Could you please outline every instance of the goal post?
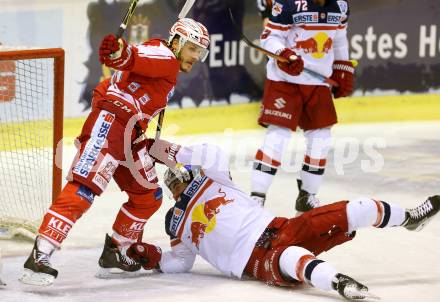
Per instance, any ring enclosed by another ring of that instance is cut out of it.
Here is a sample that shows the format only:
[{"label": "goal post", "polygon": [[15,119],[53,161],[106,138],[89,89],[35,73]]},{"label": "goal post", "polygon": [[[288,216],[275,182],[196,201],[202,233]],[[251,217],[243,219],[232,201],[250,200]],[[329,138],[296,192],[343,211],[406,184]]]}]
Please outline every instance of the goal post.
[{"label": "goal post", "polygon": [[35,234],[41,221],[42,217],[53,200],[57,197],[61,190],[62,180],[62,149],[64,93],[64,50],[60,48],[15,50],[3,50],[0,45],[0,239],[11,238],[15,233]]}]

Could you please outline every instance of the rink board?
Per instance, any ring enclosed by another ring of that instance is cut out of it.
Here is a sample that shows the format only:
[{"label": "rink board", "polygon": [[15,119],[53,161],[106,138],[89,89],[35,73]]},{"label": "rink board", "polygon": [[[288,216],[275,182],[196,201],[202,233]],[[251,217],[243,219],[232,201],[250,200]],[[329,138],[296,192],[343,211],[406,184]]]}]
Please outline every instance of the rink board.
[{"label": "rink board", "polygon": [[[5,255],[3,277],[9,286],[0,290],[1,302],[24,301],[34,302],[87,301],[105,300],[109,302],[160,301],[265,301],[341,301],[337,295],[316,290],[306,286],[290,290],[269,287],[254,281],[241,281],[229,279],[221,275],[202,260],[197,260],[191,274],[175,275],[147,274],[137,279],[109,280],[99,280],[94,277],[106,232],[110,232],[113,220],[120,206],[127,199],[112,182],[107,191],[95,201],[92,207],[74,227],[62,250],[55,254],[53,263],[60,273],[56,283],[52,287],[41,290],[21,288],[17,280],[23,263],[32,246],[28,243],[0,244]],[[409,207],[419,204],[425,197],[439,192],[440,182],[438,175],[440,122],[419,122],[415,123],[400,123],[341,125],[334,127],[335,145],[329,156],[325,178],[319,196],[325,203],[362,196],[368,196]],[[384,301],[437,301],[440,288],[440,264],[438,260],[440,225],[440,219],[436,219],[421,233],[412,233],[402,229],[367,229],[359,231],[355,240],[322,255],[321,258],[330,262],[343,273],[349,274],[365,284]],[[239,186],[248,192],[250,187],[250,174],[253,157],[263,138],[264,131],[253,130],[239,132],[193,136],[166,137],[184,144],[200,142],[215,143],[224,147],[230,155],[232,176]],[[267,208],[278,216],[293,216],[293,206],[297,191],[295,181],[297,174],[293,165],[288,169],[280,169],[268,194]],[[172,203],[165,197],[162,207],[147,223],[144,240],[157,243],[164,249],[168,249],[168,241],[163,230],[164,215]],[[376,148],[384,160],[384,165],[378,172],[362,172],[362,162],[370,159],[365,151],[369,141],[385,143],[384,147]],[[335,158],[347,142],[359,145],[359,155],[350,163],[342,164]],[[304,151],[301,133],[294,135],[286,154],[286,159],[296,160],[295,154]],[[74,147],[66,147],[64,165],[66,171],[75,153]],[[164,168],[158,168],[160,176]]]}]

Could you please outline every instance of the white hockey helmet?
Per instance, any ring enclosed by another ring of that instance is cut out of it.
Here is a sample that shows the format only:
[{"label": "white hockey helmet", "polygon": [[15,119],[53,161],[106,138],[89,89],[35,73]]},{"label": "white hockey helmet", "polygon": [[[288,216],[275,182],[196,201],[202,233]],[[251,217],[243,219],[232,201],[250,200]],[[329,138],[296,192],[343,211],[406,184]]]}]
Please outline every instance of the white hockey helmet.
[{"label": "white hockey helmet", "polygon": [[204,25],[190,18],[181,18],[171,27],[170,32],[170,36],[168,42],[171,45],[173,39],[177,36],[179,36],[179,45],[176,54],[178,55],[181,49],[187,41],[189,41],[202,48],[203,51],[199,59],[203,62],[206,58],[209,52],[208,49],[210,41],[209,35],[208,31]]}]

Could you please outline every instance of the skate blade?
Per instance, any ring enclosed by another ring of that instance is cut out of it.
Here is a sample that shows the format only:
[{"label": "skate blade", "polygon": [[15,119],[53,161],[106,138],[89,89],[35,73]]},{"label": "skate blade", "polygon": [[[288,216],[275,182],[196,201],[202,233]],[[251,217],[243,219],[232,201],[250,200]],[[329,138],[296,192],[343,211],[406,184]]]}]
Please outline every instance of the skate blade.
[{"label": "skate blade", "polygon": [[130,272],[125,271],[118,268],[99,268],[98,272],[95,275],[96,278],[103,279],[118,279],[131,278],[135,278],[141,276],[142,274],[141,270]]},{"label": "skate blade", "polygon": [[39,273],[33,272],[34,271],[28,269],[24,269],[24,271],[22,275],[19,279],[19,281],[26,285],[43,286],[48,286],[52,285],[55,279],[55,277],[51,275],[43,273]]},{"label": "skate blade", "polygon": [[365,298],[370,299],[376,300],[380,300],[382,299],[378,296],[374,294],[369,291],[365,294]]},{"label": "skate blade", "polygon": [[421,223],[416,229],[413,230],[416,232],[418,232],[425,228],[428,223],[433,219],[435,215],[433,216],[432,216],[429,218],[428,218]]}]

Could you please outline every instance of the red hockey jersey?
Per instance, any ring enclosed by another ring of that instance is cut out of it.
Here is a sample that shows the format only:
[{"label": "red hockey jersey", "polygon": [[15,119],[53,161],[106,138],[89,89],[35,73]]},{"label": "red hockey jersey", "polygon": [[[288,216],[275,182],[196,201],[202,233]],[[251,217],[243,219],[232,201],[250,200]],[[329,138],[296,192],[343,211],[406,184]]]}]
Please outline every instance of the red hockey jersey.
[{"label": "red hockey jersey", "polygon": [[130,45],[130,51],[129,62],[123,66],[125,70],[116,71],[111,78],[101,81],[94,90],[92,107],[97,108],[104,109],[114,113],[122,121],[127,122],[131,117],[136,116],[139,124],[142,128],[142,130],[146,130],[148,124],[154,116],[166,107],[167,103],[174,93],[174,88],[179,70],[180,64],[175,55],[167,45],[165,41],[157,39],[152,39],[138,46]]}]

